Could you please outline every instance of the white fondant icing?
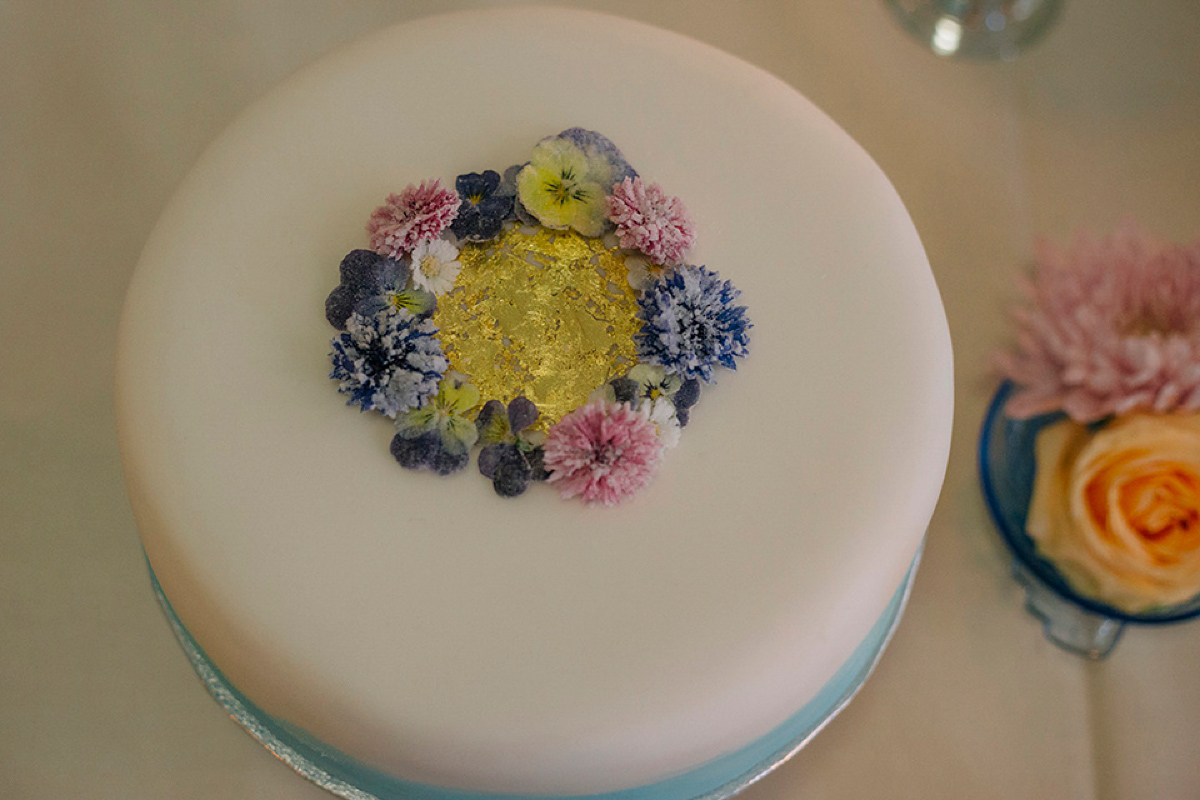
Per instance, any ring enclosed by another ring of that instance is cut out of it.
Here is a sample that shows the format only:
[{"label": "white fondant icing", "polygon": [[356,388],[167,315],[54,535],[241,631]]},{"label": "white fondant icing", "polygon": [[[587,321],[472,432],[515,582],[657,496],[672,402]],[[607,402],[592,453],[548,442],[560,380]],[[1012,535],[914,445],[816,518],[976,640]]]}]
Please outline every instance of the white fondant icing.
[{"label": "white fondant icing", "polygon": [[[835,673],[885,609],[915,555],[938,494],[948,451],[952,403],[950,346],[941,304],[917,235],[893,188],[865,153],[817,109],[777,79],[707,46],[641,25],[588,13],[530,8],[434,18],[383,32],[304,70],[241,116],[204,155],[171,201],[148,243],[129,291],[119,342],[117,399],[121,446],[134,509],[152,567],[183,623],[225,675],[258,705],[371,766],[425,784],[514,793],[592,793],[640,785],[682,772],[755,740],[793,714]],[[327,378],[330,337],[322,307],[345,251],[365,245],[365,218],[386,194],[415,181],[516,164],[542,136],[574,125],[597,129],[614,140],[637,169],[689,203],[700,237],[692,256],[737,284],[754,323],[749,358],[704,393],[683,436],[650,487],[617,509],[588,509],[538,485],[517,500],[503,500],[476,474],[445,479],[402,471],[388,455],[389,421],[348,408]]]}]

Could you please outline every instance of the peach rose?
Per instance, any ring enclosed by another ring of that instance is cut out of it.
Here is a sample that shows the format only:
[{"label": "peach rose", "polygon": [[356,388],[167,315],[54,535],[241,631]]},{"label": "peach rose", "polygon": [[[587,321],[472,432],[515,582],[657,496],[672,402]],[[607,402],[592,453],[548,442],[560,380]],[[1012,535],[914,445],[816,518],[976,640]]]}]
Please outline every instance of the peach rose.
[{"label": "peach rose", "polygon": [[1182,603],[1200,593],[1200,415],[1134,415],[1120,417],[1095,433],[1067,419],[1042,429],[1036,444],[1037,472],[1026,529],[1044,556],[1055,563],[1074,588],[1117,609],[1135,613]]}]

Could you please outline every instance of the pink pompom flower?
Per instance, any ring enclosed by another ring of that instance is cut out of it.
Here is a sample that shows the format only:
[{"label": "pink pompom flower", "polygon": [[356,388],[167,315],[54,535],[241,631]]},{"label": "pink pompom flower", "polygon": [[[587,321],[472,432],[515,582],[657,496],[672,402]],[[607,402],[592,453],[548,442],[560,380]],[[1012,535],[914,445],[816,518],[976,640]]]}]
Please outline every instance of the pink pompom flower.
[{"label": "pink pompom flower", "polygon": [[455,191],[445,188],[436,180],[422,181],[419,186],[411,184],[399,194],[389,194],[384,204],[373,211],[366,226],[371,248],[381,255],[397,259],[413,250],[418,244],[437,238],[457,217],[460,199]]},{"label": "pink pompom flower", "polygon": [[578,496],[589,505],[613,506],[649,483],[661,459],[663,447],[653,422],[627,404],[596,400],[568,414],[549,430],[544,446],[544,466],[550,473],[548,481],[556,484],[563,499]]},{"label": "pink pompom flower", "polygon": [[639,250],[658,264],[673,266],[682,263],[684,252],[695,244],[696,236],[693,222],[683,202],[679,198],[667,195],[657,183],[644,183],[640,177],[627,178],[613,186],[611,194],[607,199],[609,220],[616,225],[616,233],[621,247]]},{"label": "pink pompom flower", "polygon": [[1015,350],[997,355],[997,367],[1020,387],[1005,408],[1011,416],[1022,417],[1062,410],[1081,424],[1136,410],[1164,413],[1200,410],[1200,240],[1187,247],[1157,241],[1135,224],[1127,222],[1103,241],[1079,234],[1066,252],[1044,242],[1038,243],[1036,274],[1023,288],[1032,306],[1014,311],[1019,331]]}]

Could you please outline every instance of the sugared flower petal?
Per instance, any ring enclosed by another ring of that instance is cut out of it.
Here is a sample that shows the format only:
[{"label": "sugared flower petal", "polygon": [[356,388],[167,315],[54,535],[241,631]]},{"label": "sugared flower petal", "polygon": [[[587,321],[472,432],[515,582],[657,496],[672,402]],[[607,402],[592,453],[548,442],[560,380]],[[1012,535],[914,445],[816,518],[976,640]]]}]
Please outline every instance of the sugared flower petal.
[{"label": "sugared flower petal", "polygon": [[564,417],[548,432],[544,450],[544,464],[550,474],[548,480],[555,484],[564,498],[579,496],[585,503],[610,506],[618,503],[644,486],[650,481],[661,459],[663,447],[654,424],[645,416],[627,404],[615,404],[600,400],[589,403]]},{"label": "sugared flower petal", "polygon": [[363,304],[371,298],[402,290],[408,280],[408,270],[401,262],[379,255],[371,250],[353,250],[343,259],[339,267],[340,283],[328,296],[325,303],[327,321],[337,329],[344,330],[348,317],[355,311],[371,317],[379,308],[364,310]]},{"label": "sugared flower petal", "polygon": [[396,417],[396,433],[392,445],[392,454],[402,466],[411,469],[429,469],[443,475],[461,470],[468,463],[470,450],[476,442],[478,436],[475,424],[464,415],[479,402],[479,391],[463,376],[452,371],[441,381],[435,397],[423,406]]},{"label": "sugared flower petal", "polygon": [[555,138],[565,139],[573,143],[583,151],[591,164],[594,178],[605,187],[609,188],[627,178],[637,177],[637,173],[630,165],[618,147],[609,139],[598,132],[579,127],[572,127],[561,132]]},{"label": "sugared flower petal", "polygon": [[390,194],[384,203],[371,214],[367,226],[371,248],[379,254],[397,259],[409,253],[421,242],[436,239],[457,216],[460,203],[457,193],[441,186],[437,179],[406,187],[400,194]]},{"label": "sugared flower petal", "polygon": [[458,260],[459,250],[443,238],[419,243],[412,251],[412,279],[416,286],[434,295],[441,295],[452,289],[461,269],[461,264]]},{"label": "sugared flower petal", "polygon": [[469,173],[456,178],[456,189],[460,199],[460,204],[457,217],[449,228],[461,241],[489,241],[501,233],[504,220],[511,218],[514,212],[514,192],[501,192],[501,176],[491,169],[481,173]]},{"label": "sugared flower petal", "polygon": [[359,406],[361,410],[377,410],[390,417],[414,408],[436,393],[439,380],[448,366],[437,337],[437,328],[430,320],[417,318],[403,310],[386,308],[369,317],[353,312],[346,324],[346,331],[333,339],[331,356],[333,367],[330,377],[339,381],[339,391],[350,396],[347,404]]},{"label": "sugared flower petal", "polygon": [[679,443],[681,425],[677,417],[674,404],[665,395],[652,400],[648,399],[641,401],[637,410],[654,425],[657,434],[665,449],[672,449]]},{"label": "sugared flower petal", "polygon": [[679,390],[683,382],[679,376],[668,373],[660,366],[648,364],[638,364],[629,370],[626,376],[637,385],[636,396],[638,400],[655,400],[663,396],[670,398]]},{"label": "sugared flower petal", "polygon": [[595,172],[606,174],[611,171],[607,163],[589,159],[585,152],[568,139],[552,138],[543,141],[535,147],[530,163],[519,172],[517,178],[518,196],[525,209],[547,227],[557,229],[571,228],[586,236],[599,236],[604,232],[606,225],[606,185],[598,180]]},{"label": "sugared flower petal", "polygon": [[673,266],[682,263],[685,251],[694,246],[696,238],[694,224],[684,204],[679,198],[667,195],[657,183],[646,183],[638,176],[614,185],[607,201],[607,217],[616,227],[616,233],[621,247],[638,250],[660,265]]},{"label": "sugared flower petal", "polygon": [[510,402],[506,408],[499,400],[492,400],[485,404],[476,419],[480,440],[484,445],[480,452],[478,466],[481,474],[492,480],[496,492],[505,497],[513,497],[523,493],[531,480],[544,480],[545,476],[541,466],[540,434],[525,432],[537,420],[539,413],[535,404],[527,398],[520,396]]},{"label": "sugared flower petal", "polygon": [[718,366],[736,369],[735,359],[744,357],[748,351],[748,330],[751,326],[744,307],[734,304],[740,293],[729,281],[721,281],[718,274],[701,266],[686,265],[663,277],[647,288],[639,300],[642,329],[635,337],[641,358],[685,379],[713,380],[713,369]]}]

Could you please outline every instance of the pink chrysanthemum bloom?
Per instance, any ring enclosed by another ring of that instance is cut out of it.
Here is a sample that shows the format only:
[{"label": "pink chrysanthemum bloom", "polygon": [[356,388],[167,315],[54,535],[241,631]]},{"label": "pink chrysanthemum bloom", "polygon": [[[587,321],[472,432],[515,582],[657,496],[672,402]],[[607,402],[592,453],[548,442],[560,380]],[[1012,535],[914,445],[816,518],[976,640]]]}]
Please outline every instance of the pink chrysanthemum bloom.
[{"label": "pink chrysanthemum bloom", "polygon": [[1005,409],[1017,418],[1060,410],[1084,424],[1139,409],[1159,413],[1200,410],[1200,240],[1187,247],[1156,241],[1134,223],[1126,223],[1104,241],[1080,235],[1065,253],[1046,242],[1038,242],[1036,275],[1023,287],[1033,306],[1014,312],[1019,327],[1016,351],[997,355],[1000,370],[1020,386]]},{"label": "pink chrysanthemum bloom", "polygon": [[651,479],[661,459],[663,447],[652,421],[626,404],[617,404],[601,399],[592,402],[568,414],[549,430],[544,446],[544,466],[550,473],[548,481],[556,484],[563,499],[579,496],[588,504],[614,505],[646,485]]},{"label": "pink chrysanthemum bloom", "polygon": [[682,200],[666,194],[657,183],[644,183],[640,177],[632,177],[614,185],[608,200],[608,219],[615,224],[619,243],[622,248],[639,250],[658,264],[673,266],[682,263],[684,252],[696,243],[694,224]]},{"label": "pink chrysanthemum bloom", "polygon": [[389,194],[384,204],[373,211],[366,226],[370,239],[370,246],[376,252],[387,257],[398,258],[408,253],[419,243],[437,238],[457,216],[460,200],[456,192],[441,186],[437,179],[423,182],[418,186],[410,184],[399,194]]}]

